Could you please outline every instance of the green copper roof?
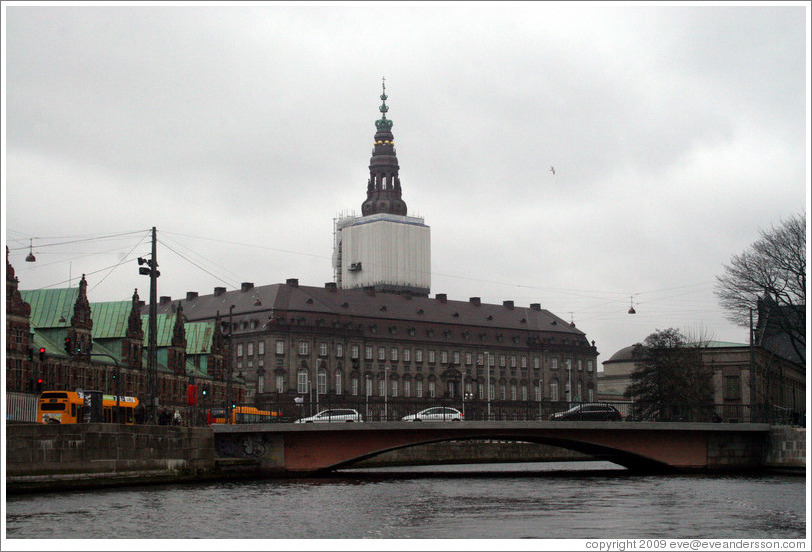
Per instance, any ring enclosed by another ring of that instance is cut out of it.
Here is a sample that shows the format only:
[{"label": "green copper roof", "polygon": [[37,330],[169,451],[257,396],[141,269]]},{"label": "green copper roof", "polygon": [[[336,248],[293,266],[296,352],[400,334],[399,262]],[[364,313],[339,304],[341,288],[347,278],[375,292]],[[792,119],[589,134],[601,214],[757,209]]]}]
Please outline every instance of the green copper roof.
[{"label": "green copper roof", "polygon": [[187,354],[200,354],[210,352],[213,334],[215,329],[213,321],[205,322],[186,323],[185,328],[187,343]]},{"label": "green copper roof", "polygon": [[125,338],[128,325],[128,320],[132,306],[132,301],[120,301],[115,302],[91,303],[91,317],[93,321],[92,337],[95,339],[116,338]]},{"label": "green copper roof", "polygon": [[50,328],[69,327],[75,303],[79,292],[79,288],[20,290],[21,298],[30,305],[31,309],[30,323],[33,328]]}]

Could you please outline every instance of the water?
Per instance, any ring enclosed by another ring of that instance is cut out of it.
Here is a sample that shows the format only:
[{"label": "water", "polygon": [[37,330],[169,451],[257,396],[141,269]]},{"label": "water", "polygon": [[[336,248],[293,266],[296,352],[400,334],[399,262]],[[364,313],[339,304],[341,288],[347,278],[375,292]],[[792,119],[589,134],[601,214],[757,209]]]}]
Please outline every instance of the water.
[{"label": "water", "polygon": [[52,538],[305,539],[491,539],[760,538],[793,539],[806,537],[805,479],[798,477],[774,475],[730,476],[637,476],[606,462],[540,463],[349,470],[330,478],[250,481],[126,488],[57,494],[7,496],[6,527],[8,539]]}]

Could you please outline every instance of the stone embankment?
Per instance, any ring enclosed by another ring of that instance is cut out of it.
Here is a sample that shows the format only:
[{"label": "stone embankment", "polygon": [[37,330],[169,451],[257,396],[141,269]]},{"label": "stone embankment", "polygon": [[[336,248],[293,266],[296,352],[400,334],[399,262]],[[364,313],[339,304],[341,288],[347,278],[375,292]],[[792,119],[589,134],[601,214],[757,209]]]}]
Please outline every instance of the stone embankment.
[{"label": "stone embankment", "polygon": [[787,426],[774,426],[770,431],[764,462],[764,466],[771,470],[792,473],[806,473],[806,428]]}]

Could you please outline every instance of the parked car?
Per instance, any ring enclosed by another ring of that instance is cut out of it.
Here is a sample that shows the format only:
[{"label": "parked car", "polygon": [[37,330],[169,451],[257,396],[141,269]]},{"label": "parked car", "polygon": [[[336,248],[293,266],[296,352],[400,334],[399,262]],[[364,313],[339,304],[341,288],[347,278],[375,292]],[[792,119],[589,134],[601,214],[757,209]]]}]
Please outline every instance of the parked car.
[{"label": "parked car", "polygon": [[464,415],[457,409],[448,407],[430,407],[432,408],[425,409],[415,414],[408,415],[403,417],[402,421],[418,422],[427,421],[460,421],[464,419]]},{"label": "parked car", "polygon": [[554,421],[620,421],[622,417],[619,411],[614,407],[608,404],[598,403],[587,403],[577,405],[566,411],[553,413],[550,419]]},{"label": "parked car", "polygon": [[296,420],[294,423],[317,423],[340,422],[363,422],[363,419],[359,412],[353,409],[330,409],[328,410],[324,410],[314,415]]}]

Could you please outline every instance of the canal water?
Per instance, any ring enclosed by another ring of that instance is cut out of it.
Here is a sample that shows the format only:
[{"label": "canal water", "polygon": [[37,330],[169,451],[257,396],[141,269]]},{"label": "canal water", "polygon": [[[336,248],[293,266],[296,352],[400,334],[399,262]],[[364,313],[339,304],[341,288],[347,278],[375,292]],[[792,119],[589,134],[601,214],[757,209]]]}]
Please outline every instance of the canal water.
[{"label": "canal water", "polygon": [[696,539],[800,539],[806,536],[806,491],[804,477],[775,475],[633,475],[613,464],[602,462],[572,462],[564,463],[506,464],[347,470],[328,478],[249,481],[120,488],[94,491],[7,496],[6,509],[6,539],[193,539],[635,539],[653,538]]}]

